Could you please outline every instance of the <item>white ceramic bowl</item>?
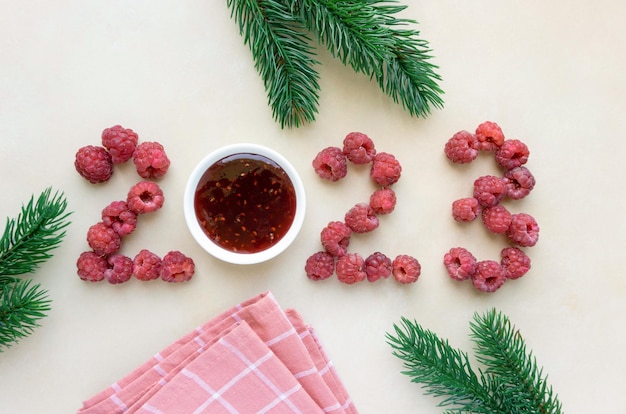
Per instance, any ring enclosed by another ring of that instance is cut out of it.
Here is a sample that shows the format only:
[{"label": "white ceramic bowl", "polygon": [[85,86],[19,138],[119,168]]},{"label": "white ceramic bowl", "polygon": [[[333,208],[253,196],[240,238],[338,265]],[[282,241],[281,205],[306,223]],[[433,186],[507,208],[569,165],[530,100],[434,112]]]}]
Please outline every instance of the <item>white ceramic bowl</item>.
[{"label": "white ceramic bowl", "polygon": [[[184,194],[184,214],[187,225],[194,239],[211,255],[226,262],[237,264],[251,264],[260,263],[274,258],[286,249],[294,241],[302,226],[304,219],[306,207],[306,198],[303,184],[293,165],[285,158],[274,150],[260,145],[249,143],[238,143],[219,148],[206,156],[199,162],[192,172],[187,182]],[[296,199],[296,207],[293,220],[286,233],[277,242],[266,249],[256,252],[237,252],[224,248],[216,243],[207,235],[199,222],[194,200],[197,188],[205,172],[218,161],[235,154],[254,154],[270,159],[286,172],[294,188]]]}]

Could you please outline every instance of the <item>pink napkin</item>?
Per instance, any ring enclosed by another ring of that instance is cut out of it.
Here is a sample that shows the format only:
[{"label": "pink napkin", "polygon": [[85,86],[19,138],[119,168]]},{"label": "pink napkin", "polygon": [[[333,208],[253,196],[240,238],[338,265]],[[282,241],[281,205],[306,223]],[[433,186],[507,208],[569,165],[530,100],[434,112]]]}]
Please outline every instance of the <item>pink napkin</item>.
[{"label": "pink napkin", "polygon": [[84,402],[78,414],[153,413],[336,413],[357,414],[356,409],[313,330],[295,310],[282,310],[271,293],[267,292],[250,299],[219,315],[167,347],[122,379]]}]

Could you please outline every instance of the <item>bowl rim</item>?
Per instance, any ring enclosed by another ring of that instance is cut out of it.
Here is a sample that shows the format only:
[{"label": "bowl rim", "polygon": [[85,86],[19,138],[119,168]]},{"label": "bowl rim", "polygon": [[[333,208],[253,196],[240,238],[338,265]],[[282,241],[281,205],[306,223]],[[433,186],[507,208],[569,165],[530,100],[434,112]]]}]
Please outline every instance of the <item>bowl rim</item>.
[{"label": "bowl rim", "polygon": [[[205,155],[196,165],[189,176],[184,192],[184,215],[187,226],[195,241],[206,251],[213,256],[223,261],[235,264],[254,264],[267,261],[277,256],[290,246],[302,228],[306,209],[306,196],[303,183],[296,169],[283,155],[268,147],[256,143],[240,142],[242,143],[229,144],[218,148]],[[208,168],[216,162],[228,156],[242,153],[247,153],[260,155],[268,158],[277,163],[287,174],[293,184],[296,196],[296,210],[293,221],[288,231],[276,244],[265,250],[253,253],[238,253],[224,249],[209,239],[204,232],[199,223],[195,212],[194,199],[198,183]]]}]

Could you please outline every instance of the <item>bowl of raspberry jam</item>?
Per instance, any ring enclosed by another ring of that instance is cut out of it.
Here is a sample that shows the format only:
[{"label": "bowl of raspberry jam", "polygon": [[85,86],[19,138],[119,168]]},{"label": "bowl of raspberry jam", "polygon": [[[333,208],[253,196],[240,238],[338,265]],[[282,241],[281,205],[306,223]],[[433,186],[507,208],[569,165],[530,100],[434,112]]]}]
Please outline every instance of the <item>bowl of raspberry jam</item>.
[{"label": "bowl of raspberry jam", "polygon": [[288,248],[301,229],[304,218],[306,202],[303,184],[296,170],[288,160],[274,150],[257,144],[239,143],[217,149],[202,159],[191,173],[184,192],[184,214],[187,225],[194,239],[211,255],[226,262],[238,264],[256,264],[272,259]]}]

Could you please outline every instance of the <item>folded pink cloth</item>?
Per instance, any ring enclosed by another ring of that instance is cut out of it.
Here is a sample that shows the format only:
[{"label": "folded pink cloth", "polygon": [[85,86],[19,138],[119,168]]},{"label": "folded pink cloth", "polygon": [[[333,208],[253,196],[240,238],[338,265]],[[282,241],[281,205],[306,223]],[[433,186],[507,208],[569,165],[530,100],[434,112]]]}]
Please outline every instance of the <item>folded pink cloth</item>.
[{"label": "folded pink cloth", "polygon": [[295,310],[282,310],[271,293],[266,292],[248,300],[219,315],[167,347],[122,379],[83,403],[80,414],[150,413],[334,413],[357,414],[356,409],[313,330]]}]

